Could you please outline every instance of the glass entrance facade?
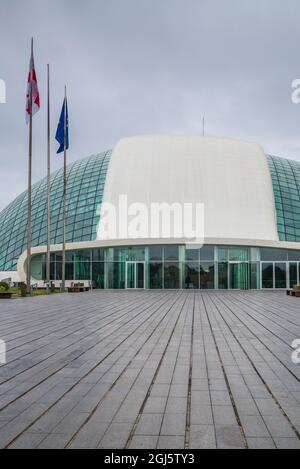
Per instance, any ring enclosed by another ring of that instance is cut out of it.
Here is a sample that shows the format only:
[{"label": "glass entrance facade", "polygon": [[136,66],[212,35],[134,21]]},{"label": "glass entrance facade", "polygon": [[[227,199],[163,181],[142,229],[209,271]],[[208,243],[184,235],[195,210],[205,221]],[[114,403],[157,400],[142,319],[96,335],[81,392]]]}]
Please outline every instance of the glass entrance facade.
[{"label": "glass entrance facade", "polygon": [[[231,289],[245,290],[252,289],[283,289],[291,287],[300,282],[300,251],[244,247],[205,246],[200,249],[187,249],[186,246],[169,245],[167,246],[146,246],[88,249],[68,252],[66,268],[67,280],[74,281],[91,281],[94,289],[196,289],[209,290],[218,289],[222,290]],[[32,277],[38,281],[44,280],[46,270],[45,255],[34,256],[32,263]],[[61,281],[62,263],[61,252],[51,254],[51,280]]]},{"label": "glass entrance facade", "polygon": [[130,262],[126,262],[126,279],[125,284],[127,289],[144,289],[145,287],[145,264],[144,262],[140,262],[128,261]]}]

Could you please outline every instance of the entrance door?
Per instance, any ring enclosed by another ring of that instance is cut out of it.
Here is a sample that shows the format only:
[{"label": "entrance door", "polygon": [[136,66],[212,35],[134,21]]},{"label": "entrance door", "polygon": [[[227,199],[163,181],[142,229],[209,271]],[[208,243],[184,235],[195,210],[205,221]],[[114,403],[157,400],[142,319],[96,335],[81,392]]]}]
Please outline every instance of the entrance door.
[{"label": "entrance door", "polygon": [[126,289],[144,289],[145,287],[145,263],[143,262],[127,262],[126,265]]},{"label": "entrance door", "polygon": [[230,263],[229,266],[230,289],[234,289],[245,290],[249,289],[249,268],[248,263]]}]

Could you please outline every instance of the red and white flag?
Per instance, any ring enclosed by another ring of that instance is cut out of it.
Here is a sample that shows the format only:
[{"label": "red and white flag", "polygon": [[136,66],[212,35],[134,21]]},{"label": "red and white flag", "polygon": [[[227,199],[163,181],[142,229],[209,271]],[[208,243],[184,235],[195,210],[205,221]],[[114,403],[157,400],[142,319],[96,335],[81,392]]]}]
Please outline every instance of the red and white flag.
[{"label": "red and white flag", "polygon": [[26,101],[26,123],[28,124],[30,120],[30,114],[32,116],[38,112],[40,108],[40,100],[38,87],[36,74],[35,70],[33,50],[32,46],[31,52],[30,65],[29,70],[27,90]]}]

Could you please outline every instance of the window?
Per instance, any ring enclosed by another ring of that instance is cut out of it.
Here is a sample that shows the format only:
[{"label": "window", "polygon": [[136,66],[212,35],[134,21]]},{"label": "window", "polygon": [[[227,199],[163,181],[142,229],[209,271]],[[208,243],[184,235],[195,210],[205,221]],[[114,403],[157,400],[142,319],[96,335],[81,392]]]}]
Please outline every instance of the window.
[{"label": "window", "polygon": [[287,286],[287,267],[286,263],[275,263],[275,288],[280,289],[285,289]]},{"label": "window", "polygon": [[149,262],[149,288],[152,289],[162,289],[163,287],[163,264],[161,263],[156,262],[156,263],[151,262],[150,264]]},{"label": "window", "polygon": [[262,288],[267,289],[272,289],[273,287],[274,270],[274,266],[273,263],[262,263]]},{"label": "window", "polygon": [[214,283],[215,267],[214,262],[201,262],[200,273],[200,288],[203,289],[214,289]]},{"label": "window", "polygon": [[228,289],[228,263],[219,263],[218,266],[218,288],[221,289]]},{"label": "window", "polygon": [[180,272],[179,263],[172,262],[165,262],[164,267],[164,288],[167,289],[179,289],[180,287]]},{"label": "window", "polygon": [[187,289],[199,289],[200,271],[200,267],[199,262],[186,262],[184,268],[184,288]]}]

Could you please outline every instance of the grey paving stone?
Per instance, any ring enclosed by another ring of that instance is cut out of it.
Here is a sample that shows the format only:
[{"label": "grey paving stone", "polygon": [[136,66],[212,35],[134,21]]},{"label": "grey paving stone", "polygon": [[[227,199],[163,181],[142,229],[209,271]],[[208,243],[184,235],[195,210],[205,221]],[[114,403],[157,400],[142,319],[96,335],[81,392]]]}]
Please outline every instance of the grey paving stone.
[{"label": "grey paving stone", "polygon": [[300,440],[297,438],[275,438],[275,443],[277,448],[280,449],[300,449]]},{"label": "grey paving stone", "polygon": [[247,441],[249,449],[275,449],[276,447],[272,439],[270,438],[247,438]]},{"label": "grey paving stone", "polygon": [[107,449],[111,449],[124,448],[129,438],[132,427],[129,423],[113,423],[108,429],[98,446],[98,448]]},{"label": "grey paving stone", "polygon": [[216,426],[233,426],[237,425],[237,421],[233,408],[230,406],[215,406],[217,407],[213,407],[214,423],[215,421]]},{"label": "grey paving stone", "polygon": [[242,416],[257,416],[259,415],[259,411],[255,402],[253,399],[238,399],[234,401],[239,415]]},{"label": "grey paving stone", "polygon": [[190,436],[189,449],[216,449],[215,427],[212,425],[192,425],[190,429]]},{"label": "grey paving stone", "polygon": [[158,442],[157,448],[160,449],[184,449],[184,437],[182,436],[160,436]]},{"label": "grey paving stone", "polygon": [[161,430],[161,435],[174,436],[180,436],[185,434],[186,422],[186,414],[165,414]]},{"label": "grey paving stone", "polygon": [[158,441],[158,436],[148,436],[134,435],[129,446],[129,449],[156,449]]},{"label": "grey paving stone", "polygon": [[245,433],[247,437],[254,437],[258,438],[269,437],[271,436],[263,420],[260,416],[241,416],[242,425]]},{"label": "grey paving stone", "polygon": [[174,397],[169,397],[166,408],[166,413],[171,414],[171,413],[175,414],[186,413],[187,411],[187,400],[186,398]]},{"label": "grey paving stone", "polygon": [[241,449],[245,448],[245,442],[243,438],[239,427],[233,426],[216,426],[216,430],[217,448],[220,449]]},{"label": "grey paving stone", "polygon": [[151,413],[149,414],[158,413],[163,413],[165,409],[167,400],[167,397],[160,397],[150,396],[147,400],[144,408],[143,413]]},{"label": "grey paving stone", "polygon": [[266,416],[264,417],[265,423],[268,428],[268,429],[273,437],[284,438],[292,438],[296,437],[296,435],[293,429],[289,423],[283,415],[279,416]]},{"label": "grey paving stone", "polygon": [[162,423],[163,418],[163,414],[142,414],[140,418],[139,422],[136,428],[135,433],[137,435],[147,435],[149,436],[154,435],[159,435]]},{"label": "grey paving stone", "polygon": [[41,434],[43,433],[38,434],[30,433],[23,433],[11,446],[10,444],[10,449],[33,449],[37,448],[40,443],[47,437],[47,434]]},{"label": "grey paving stone", "polygon": [[37,448],[40,449],[64,449],[67,444],[69,440],[69,436],[68,435],[58,434],[52,434],[50,435],[49,435],[39,444]]}]

